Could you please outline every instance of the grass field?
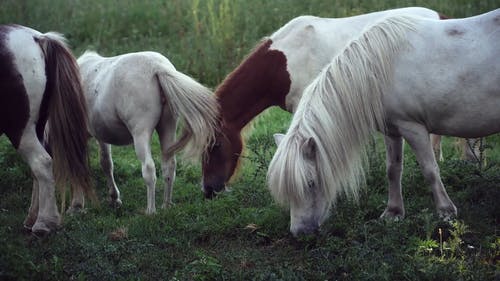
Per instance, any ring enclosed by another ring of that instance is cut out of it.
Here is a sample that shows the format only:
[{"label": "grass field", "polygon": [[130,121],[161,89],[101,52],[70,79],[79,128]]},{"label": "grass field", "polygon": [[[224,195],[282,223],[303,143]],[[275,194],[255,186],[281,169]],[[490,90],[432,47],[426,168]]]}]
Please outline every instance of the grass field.
[{"label": "grass field", "polygon": [[[317,236],[295,239],[288,233],[289,213],[273,202],[266,187],[265,174],[274,150],[272,133],[286,131],[291,115],[278,109],[271,109],[256,120],[248,137],[246,154],[240,176],[231,185],[232,191],[210,201],[204,200],[199,188],[202,173],[199,165],[179,161],[173,197],[175,206],[151,216],[145,216],[146,194],[140,166],[132,147],[113,147],[115,176],[124,201],[122,208],[112,209],[106,202],[105,180],[99,166],[97,146],[91,141],[92,171],[101,205],[88,207],[85,213],[64,217],[64,227],[48,237],[39,239],[24,231],[22,225],[31,199],[31,176],[27,167],[3,136],[0,140],[0,280],[499,280],[500,239],[498,232],[500,217],[500,135],[486,138],[487,165],[481,166],[461,160],[453,138],[444,138],[445,162],[440,163],[443,181],[459,212],[457,220],[450,224],[441,222],[436,216],[429,186],[425,184],[412,152],[406,149],[403,187],[407,216],[403,221],[391,222],[377,219],[386,205],[385,149],[378,136],[372,144],[369,155],[370,169],[358,203],[342,197]],[[329,17],[339,17],[404,6],[426,6],[452,17],[471,16],[500,7],[500,1],[430,0],[426,1],[296,0],[183,0],[159,1],[109,0],[1,0],[0,5],[0,24],[17,23],[43,31],[55,30],[65,34],[77,56],[89,48],[106,55],[152,49],[165,54],[177,68],[213,88],[231,71],[262,37],[268,35],[294,17],[307,14]],[[155,136],[153,149],[159,175],[159,144]],[[158,181],[157,204],[161,203],[163,189]]]}]

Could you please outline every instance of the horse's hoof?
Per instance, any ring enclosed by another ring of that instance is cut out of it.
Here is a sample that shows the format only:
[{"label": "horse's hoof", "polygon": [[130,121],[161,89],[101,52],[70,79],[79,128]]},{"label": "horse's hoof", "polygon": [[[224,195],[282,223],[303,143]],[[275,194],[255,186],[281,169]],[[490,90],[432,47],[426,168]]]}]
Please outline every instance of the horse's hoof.
[{"label": "horse's hoof", "polygon": [[31,233],[32,231],[32,226],[24,224],[23,225],[23,230],[28,233]]},{"label": "horse's hoof", "polygon": [[457,210],[455,206],[454,205],[443,208],[439,208],[438,211],[438,215],[440,219],[447,222],[451,221],[457,217]]},{"label": "horse's hoof", "polygon": [[50,230],[46,229],[35,229],[37,230],[32,229],[31,231],[32,235],[33,235],[38,238],[42,238],[48,236],[50,234]]},{"label": "horse's hoof", "polygon": [[111,199],[110,202],[110,206],[114,208],[120,208],[122,205],[122,203],[121,199],[117,198],[118,199]]},{"label": "horse's hoof", "polygon": [[23,225],[25,229],[31,231],[32,228],[36,221],[36,216],[35,218],[29,217],[27,217],[24,222]]},{"label": "horse's hoof", "polygon": [[171,202],[167,202],[169,203],[163,203],[162,205],[162,209],[165,209],[175,206],[175,203]]},{"label": "horse's hoof", "polygon": [[44,237],[46,236],[53,231],[57,230],[60,225],[59,223],[53,222],[40,222],[40,221],[35,223],[31,229],[32,234],[38,237]]},{"label": "horse's hoof", "polygon": [[84,213],[86,212],[85,208],[79,205],[80,206],[72,206],[67,209],[66,214],[71,215],[79,214]]},{"label": "horse's hoof", "polygon": [[398,221],[403,219],[405,214],[404,215],[404,210],[402,210],[398,208],[389,208],[389,207],[385,209],[385,211],[381,214],[380,218],[382,219],[386,219],[394,221]]}]

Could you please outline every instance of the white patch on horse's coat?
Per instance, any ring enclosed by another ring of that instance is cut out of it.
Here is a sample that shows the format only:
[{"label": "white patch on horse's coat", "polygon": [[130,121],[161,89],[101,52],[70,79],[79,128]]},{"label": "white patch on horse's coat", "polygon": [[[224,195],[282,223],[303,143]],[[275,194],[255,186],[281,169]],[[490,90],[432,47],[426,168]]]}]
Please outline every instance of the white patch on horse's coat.
[{"label": "white patch on horse's coat", "polygon": [[34,44],[34,38],[41,35],[41,33],[35,30],[28,28],[14,28],[8,35],[6,42],[6,44],[11,51],[14,58],[14,63],[16,68],[23,78],[24,84],[30,103],[30,119],[27,123],[35,126],[38,118],[40,106],[43,96],[47,79],[45,75],[45,61],[41,50],[38,44]]}]

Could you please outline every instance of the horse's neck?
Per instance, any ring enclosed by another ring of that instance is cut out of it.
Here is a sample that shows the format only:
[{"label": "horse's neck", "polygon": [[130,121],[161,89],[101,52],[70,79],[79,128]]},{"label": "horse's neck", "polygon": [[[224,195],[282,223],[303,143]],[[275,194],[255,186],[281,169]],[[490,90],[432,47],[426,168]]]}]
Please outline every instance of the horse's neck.
[{"label": "horse's neck", "polygon": [[290,89],[290,77],[287,71],[286,57],[282,52],[275,50],[269,50],[272,40],[267,40],[255,49],[253,53],[248,56],[236,70],[231,73],[217,90],[217,94],[221,108],[221,114],[225,125],[237,129],[241,129],[257,115],[270,106],[279,106],[285,109],[285,99]]},{"label": "horse's neck", "polygon": [[244,91],[238,92],[238,95],[232,95],[230,99],[226,99],[220,100],[221,112],[222,118],[226,126],[228,126],[237,129],[241,129],[260,113],[269,107],[278,105],[284,108],[284,103],[276,103],[270,98],[266,97],[266,91],[256,90],[248,86]]}]

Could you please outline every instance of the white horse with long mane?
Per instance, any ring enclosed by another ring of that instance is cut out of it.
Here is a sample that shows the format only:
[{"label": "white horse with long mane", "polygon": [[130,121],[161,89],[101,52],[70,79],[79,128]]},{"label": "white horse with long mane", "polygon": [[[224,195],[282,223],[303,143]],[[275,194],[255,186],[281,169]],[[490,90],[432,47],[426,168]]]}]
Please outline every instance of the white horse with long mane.
[{"label": "white horse with long mane", "polygon": [[367,138],[377,130],[384,132],[387,151],[387,170],[389,186],[388,205],[382,216],[392,218],[405,216],[401,188],[401,177],[403,165],[403,138],[409,143],[415,154],[425,179],[431,186],[437,210],[440,216],[445,217],[456,215],[457,209],[446,193],[432,149],[429,133],[470,138],[482,137],[500,132],[500,23],[500,8],[491,12],[474,17],[444,21],[404,16],[389,17],[371,26],[357,39],[351,42],[321,73],[306,90],[285,136],[275,136],[279,145],[268,170],[268,182],[271,193],[277,201],[290,206],[291,220],[291,231],[294,235],[315,231],[327,216],[330,207],[340,192],[356,195],[363,177],[364,147]]},{"label": "white horse with long mane", "polygon": [[[138,158],[142,165],[142,175],[147,187],[147,215],[156,212],[155,197],[156,174],[154,161],[151,155],[151,140],[154,130],[158,132],[161,148],[161,159],[162,173],[165,187],[163,207],[167,207],[171,202],[172,187],[175,177],[176,160],[174,156],[175,152],[185,147],[184,154],[185,158],[199,157],[214,138],[218,108],[218,103],[211,91],[188,76],[176,70],[172,63],[161,54],[154,52],[142,52],[125,54],[113,57],[102,57],[94,52],[85,52],[78,60],[82,77],[82,81],[88,108],[90,133],[98,140],[100,149],[100,162],[106,177],[112,203],[121,204],[120,194],[114,179],[110,145],[125,145],[133,143]],[[77,191],[73,195],[72,208],[83,207],[83,194]],[[176,124],[180,117],[184,122],[184,133],[176,143],[175,139]]]}]

